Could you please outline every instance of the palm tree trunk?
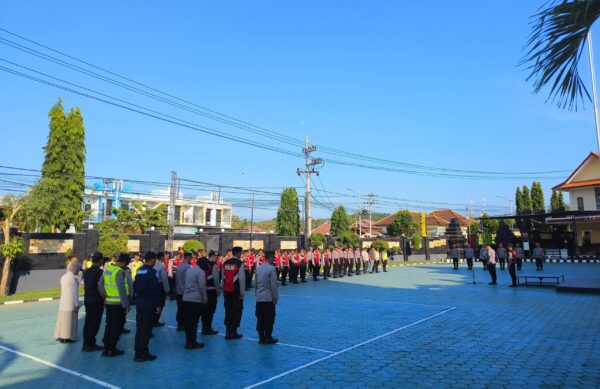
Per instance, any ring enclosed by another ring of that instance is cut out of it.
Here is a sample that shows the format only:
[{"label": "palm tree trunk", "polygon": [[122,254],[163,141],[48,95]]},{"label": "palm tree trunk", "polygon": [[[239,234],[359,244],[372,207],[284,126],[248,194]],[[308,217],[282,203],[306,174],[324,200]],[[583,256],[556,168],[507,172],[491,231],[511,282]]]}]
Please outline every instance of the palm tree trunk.
[{"label": "palm tree trunk", "polygon": [[5,257],[4,263],[2,271],[2,275],[0,283],[0,296],[5,296],[9,294],[9,292],[12,276],[11,265],[12,261],[12,257]]}]

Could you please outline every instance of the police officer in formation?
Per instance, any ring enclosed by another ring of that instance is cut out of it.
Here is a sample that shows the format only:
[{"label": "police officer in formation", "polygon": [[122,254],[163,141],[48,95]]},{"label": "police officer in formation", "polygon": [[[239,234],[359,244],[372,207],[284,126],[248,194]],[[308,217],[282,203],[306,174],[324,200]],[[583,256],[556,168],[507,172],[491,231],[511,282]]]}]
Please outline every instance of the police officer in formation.
[{"label": "police officer in formation", "polygon": [[225,339],[230,340],[238,339],[243,336],[236,331],[240,324],[243,307],[243,303],[245,287],[245,276],[244,263],[239,259],[242,253],[242,248],[237,246],[232,249],[232,257],[226,260],[222,265],[222,272],[221,287],[223,291],[224,298],[225,318],[224,323],[226,327]]},{"label": "police officer in formation", "polygon": [[134,360],[137,362],[151,361],[156,359],[155,355],[150,354],[149,349],[149,343],[152,330],[156,322],[156,317],[162,310],[162,306],[161,287],[157,273],[154,267],[156,264],[157,257],[156,253],[150,251],[145,254],[143,265],[137,267],[134,282],[134,287],[136,299],[136,323],[135,346],[135,355]]},{"label": "police officer in formation", "polygon": [[160,300],[160,304],[161,310],[157,312],[154,327],[161,327],[165,325],[165,322],[160,322],[160,318],[161,314],[164,309],[166,303],[166,299],[170,292],[170,286],[167,269],[164,264],[165,260],[165,254],[162,252],[157,253],[157,260],[154,269],[157,273],[157,277],[159,281],[160,287],[159,296]]},{"label": "police officer in formation", "polygon": [[265,263],[258,267],[256,275],[256,290],[255,288],[256,303],[255,314],[257,318],[257,331],[259,335],[259,344],[274,344],[279,341],[272,337],[273,328],[276,314],[276,305],[279,299],[277,275],[274,266],[273,268],[274,254],[271,250],[265,253]]},{"label": "police officer in formation", "polygon": [[496,256],[498,260],[500,266],[500,270],[505,270],[506,265],[507,251],[506,249],[502,243],[498,243],[496,250]]},{"label": "police officer in formation", "polygon": [[466,261],[467,262],[468,270],[472,270],[473,268],[474,249],[470,247],[471,246],[467,243],[466,243],[463,250]]},{"label": "police officer in formation", "polygon": [[129,285],[125,271],[130,260],[129,254],[120,254],[116,259],[115,263],[109,263],[100,280],[100,285],[99,290],[105,299],[106,315],[104,337],[104,349],[101,356],[108,357],[115,357],[125,353],[116,347],[123,329],[126,315],[130,311]]},{"label": "police officer in formation", "polygon": [[458,246],[458,244],[454,243],[456,244],[453,244],[451,249],[450,251],[450,255],[452,259],[453,263],[453,266],[454,270],[458,270],[460,254],[460,249]]},{"label": "police officer in formation", "polygon": [[183,296],[185,289],[185,274],[187,270],[191,268],[190,262],[191,258],[189,254],[183,254],[183,259],[177,268],[176,273],[176,283],[177,305],[176,322],[177,320],[177,331],[184,331],[184,317],[183,300]]},{"label": "police officer in formation", "polygon": [[203,343],[197,341],[198,323],[203,310],[208,301],[206,290],[206,277],[204,271],[198,266],[191,266],[185,271],[183,288],[184,292],[182,296],[182,313],[186,338],[185,349],[196,349],[205,347]]},{"label": "police officer in formation", "polygon": [[86,269],[83,274],[85,315],[85,320],[83,330],[83,344],[82,351],[87,352],[99,351],[104,349],[96,344],[96,336],[99,330],[104,310],[104,299],[100,293],[99,289],[99,285],[103,272],[101,268],[103,264],[103,255],[97,252],[92,255],[91,260],[86,261]]},{"label": "police officer in formation", "polygon": [[198,260],[197,264],[204,272],[206,279],[206,286],[207,302],[202,315],[202,335],[215,335],[219,333],[212,328],[213,317],[216,310],[218,297],[221,293],[219,278],[219,272],[217,263],[218,255],[213,249],[208,253],[208,257],[203,257]]}]

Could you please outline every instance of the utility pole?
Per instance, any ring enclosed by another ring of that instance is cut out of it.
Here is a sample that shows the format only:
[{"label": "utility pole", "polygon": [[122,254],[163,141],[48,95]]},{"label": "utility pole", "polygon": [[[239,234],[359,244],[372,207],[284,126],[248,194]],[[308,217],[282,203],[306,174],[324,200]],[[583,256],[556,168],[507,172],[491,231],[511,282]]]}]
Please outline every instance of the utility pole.
[{"label": "utility pole", "polygon": [[175,171],[172,171],[171,175],[170,194],[170,198],[168,212],[168,216],[169,230],[168,235],[167,248],[171,255],[173,255],[173,242],[174,234],[176,201],[178,196],[179,188],[179,180]]},{"label": "utility pole", "polygon": [[372,235],[372,207],[376,202],[375,198],[376,196],[375,194],[371,193],[368,196],[367,204],[369,207],[369,232],[370,238]]},{"label": "utility pole", "polygon": [[312,231],[311,201],[310,180],[310,175],[315,174],[319,177],[319,171],[315,167],[323,164],[323,158],[310,158],[310,154],[316,151],[317,147],[308,143],[308,136],[306,136],[305,146],[302,150],[303,154],[305,154],[305,170],[297,169],[297,175],[306,174],[305,185],[306,185],[305,194],[305,237],[308,238]]},{"label": "utility pole", "polygon": [[598,111],[598,104],[596,88],[595,69],[593,51],[591,29],[587,35],[590,65],[592,86],[593,98],[593,102],[595,122],[596,131],[598,151],[600,152],[600,119]]}]

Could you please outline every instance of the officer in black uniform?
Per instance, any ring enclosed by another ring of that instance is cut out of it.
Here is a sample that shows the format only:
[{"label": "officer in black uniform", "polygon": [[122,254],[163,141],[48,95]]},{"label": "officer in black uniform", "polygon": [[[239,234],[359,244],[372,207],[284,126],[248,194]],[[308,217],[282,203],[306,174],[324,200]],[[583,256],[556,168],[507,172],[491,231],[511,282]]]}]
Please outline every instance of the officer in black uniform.
[{"label": "officer in black uniform", "polygon": [[136,325],[135,348],[135,354],[134,361],[141,362],[156,360],[156,356],[149,353],[149,344],[151,332],[156,320],[156,315],[162,310],[161,303],[160,286],[156,270],[154,268],[157,258],[156,253],[150,251],[145,254],[144,264],[138,270],[135,278],[134,287],[136,298]]},{"label": "officer in black uniform", "polygon": [[243,303],[245,287],[245,273],[244,264],[239,258],[242,253],[242,248],[237,246],[232,249],[233,256],[223,263],[222,268],[221,286],[223,291],[224,297],[225,318],[224,323],[226,327],[225,340],[231,340],[238,339],[243,336],[236,331],[240,324],[243,308]]},{"label": "officer in black uniform", "polygon": [[197,265],[204,271],[206,279],[206,290],[208,301],[202,313],[202,335],[215,335],[219,333],[212,328],[212,324],[217,305],[217,299],[220,294],[220,290],[219,273],[217,264],[218,254],[214,250],[210,250],[207,259],[207,257],[203,257],[198,260]]},{"label": "officer in black uniform", "polygon": [[99,283],[103,273],[101,267],[103,264],[103,255],[97,252],[92,255],[91,260],[92,264],[86,268],[83,274],[83,279],[85,294],[84,293],[85,314],[86,312],[83,330],[83,344],[82,351],[87,352],[100,351],[104,349],[96,344],[96,336],[100,327],[102,319],[104,307],[104,300],[99,291]]}]

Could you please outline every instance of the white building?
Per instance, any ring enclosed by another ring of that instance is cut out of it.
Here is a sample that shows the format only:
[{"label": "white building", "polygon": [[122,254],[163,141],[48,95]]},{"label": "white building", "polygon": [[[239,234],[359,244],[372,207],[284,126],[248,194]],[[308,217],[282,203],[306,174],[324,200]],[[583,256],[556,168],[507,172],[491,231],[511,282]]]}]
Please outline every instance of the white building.
[{"label": "white building", "polygon": [[[156,207],[162,204],[169,205],[169,189],[153,190],[148,193],[140,193],[124,186],[121,180],[113,180],[109,182],[95,184],[90,188],[86,188],[84,197],[85,211],[88,216],[85,221],[92,224],[108,218],[114,217],[112,211],[115,208],[129,209],[132,203],[141,203],[147,206]],[[232,221],[232,205],[221,200],[217,193],[211,193],[205,196],[198,196],[194,198],[185,198],[181,190],[175,204],[175,233],[195,233],[203,230],[218,229],[230,229]]]},{"label": "white building", "polygon": [[596,211],[600,210],[600,162],[598,153],[592,151],[586,158],[572,173],[564,182],[554,187],[553,189],[568,192],[569,196],[569,205],[570,211],[578,211],[579,213],[573,216],[576,225],[577,239],[578,246],[600,244],[600,215]]}]

